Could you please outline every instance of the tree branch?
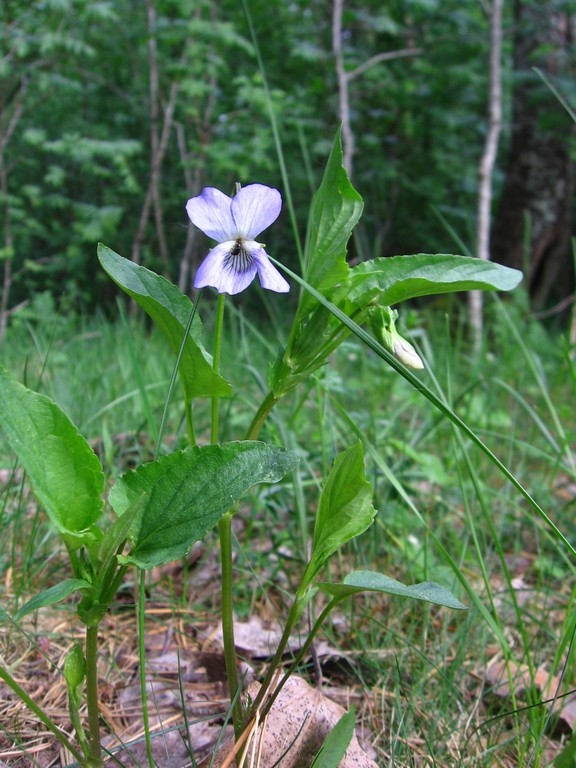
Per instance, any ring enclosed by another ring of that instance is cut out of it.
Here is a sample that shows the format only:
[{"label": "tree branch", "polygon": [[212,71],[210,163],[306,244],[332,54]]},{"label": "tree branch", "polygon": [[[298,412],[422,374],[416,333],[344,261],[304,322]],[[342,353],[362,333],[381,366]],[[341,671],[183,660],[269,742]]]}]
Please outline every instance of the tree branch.
[{"label": "tree branch", "polygon": [[[171,85],[168,101],[164,110],[161,134],[158,130],[159,118],[159,82],[156,41],[154,36],[155,10],[152,0],[146,0],[148,14],[150,75],[151,167],[149,183],[132,249],[132,261],[140,263],[140,252],[151,210],[153,206],[157,234],[161,259],[166,270],[168,269],[168,248],[164,231],[160,191],[160,181],[161,169],[168,146],[180,85],[175,80]],[[185,63],[189,41],[186,39],[181,57],[181,63]]]},{"label": "tree branch", "polygon": [[348,83],[348,78],[345,71],[342,44],[342,17],[344,0],[334,0],[333,5],[332,30],[332,42],[338,86],[339,102],[339,115],[342,125],[343,149],[343,165],[350,177],[352,174],[352,166],[354,150],[354,136],[351,128]]},{"label": "tree branch", "polygon": [[0,133],[0,152],[2,154],[15,130],[24,110],[24,102],[29,83],[27,76],[22,76],[17,94],[14,100],[14,107],[6,129],[3,133]]},{"label": "tree branch", "polygon": [[399,58],[419,55],[424,52],[422,48],[408,48],[395,51],[383,52],[370,57],[367,61],[345,74],[348,82],[362,74],[372,67],[384,61],[389,61]]}]

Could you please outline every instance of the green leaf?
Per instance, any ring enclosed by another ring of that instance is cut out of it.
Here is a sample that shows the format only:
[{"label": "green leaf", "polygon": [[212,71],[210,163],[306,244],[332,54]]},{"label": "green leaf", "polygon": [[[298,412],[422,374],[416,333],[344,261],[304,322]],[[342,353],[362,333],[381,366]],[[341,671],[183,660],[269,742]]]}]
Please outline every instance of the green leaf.
[{"label": "green leaf", "polygon": [[516,287],[522,279],[522,272],[491,262],[469,257],[445,254],[417,254],[405,256],[382,257],[363,262],[352,269],[346,284],[338,289],[332,298],[335,303],[346,298],[356,306],[363,307],[377,298],[380,305],[393,305],[416,297],[471,290],[490,290],[507,291]]},{"label": "green leaf", "polygon": [[282,448],[255,441],[246,441],[217,445],[211,445],[166,455],[122,476],[111,491],[110,502],[117,514],[122,515],[135,503],[141,504],[141,511],[129,536],[133,546],[128,556],[119,557],[119,561],[147,569],[183,557],[194,543],[202,538],[234,504],[256,483],[277,481],[296,466],[298,459],[296,455]]},{"label": "green leaf", "polygon": [[82,648],[80,644],[76,643],[67,654],[64,663],[64,674],[69,693],[73,698],[75,706],[79,707],[81,703],[80,698],[80,690],[86,677],[86,662]]},{"label": "green leaf", "polygon": [[353,706],[345,713],[334,727],[328,734],[311,764],[311,768],[337,768],[345,754],[354,734],[355,718],[355,710]]},{"label": "green leaf", "polygon": [[[98,258],[103,268],[113,281],[132,298],[151,318],[165,336],[173,352],[178,354],[193,306],[189,298],[182,293],[179,288],[155,273],[122,257],[104,245],[98,244]],[[196,314],[190,332],[186,340],[179,368],[187,402],[196,397],[229,397],[232,392],[231,385],[213,370],[211,358],[201,343],[202,326],[199,318]]]},{"label": "green leaf", "polygon": [[89,754],[89,748],[80,714],[80,710],[83,703],[83,689],[87,671],[86,666],[86,660],[82,648],[77,642],[66,656],[64,664],[64,673],[68,694],[68,708],[71,721],[84,754]]},{"label": "green leaf", "polygon": [[0,368],[0,425],[5,432],[11,446],[28,475],[33,491],[45,509],[53,524],[72,549],[96,541],[101,534],[95,524],[102,511],[102,494],[104,487],[104,478],[101,465],[95,453],[64,412],[49,398],[26,388],[11,377],[5,369]]},{"label": "green leaf", "polygon": [[572,735],[570,739],[565,745],[560,754],[554,759],[553,764],[554,768],[576,768],[576,730]]},{"label": "green leaf", "polygon": [[[313,199],[309,218],[304,278],[319,291],[323,291],[348,278],[349,268],[346,259],[346,247],[352,231],[360,218],[363,207],[363,201],[352,185],[342,164],[342,151],[341,134],[340,129],[335,138],[325,171],[322,182]],[[297,316],[301,320],[317,302],[306,292],[301,298]]]},{"label": "green leaf", "polygon": [[105,574],[109,565],[118,552],[122,544],[128,539],[130,532],[134,525],[141,511],[142,505],[145,501],[144,494],[131,504],[128,510],[115,520],[106,530],[101,540],[98,544],[93,558],[100,566],[100,574]]},{"label": "green leaf", "polygon": [[318,587],[324,592],[337,597],[342,597],[366,591],[373,592],[378,592],[407,597],[432,603],[438,605],[460,610],[466,610],[466,606],[454,597],[449,590],[434,582],[425,582],[408,586],[380,573],[369,571],[356,571],[347,575],[342,583],[335,584],[329,583],[316,583]]},{"label": "green leaf", "polygon": [[372,524],[376,511],[372,504],[372,485],[364,478],[364,470],[362,444],[359,442],[347,449],[337,457],[322,492],[317,510],[314,534],[314,544],[311,558],[302,581],[304,587],[309,584],[330,556],[345,543],[364,532]]},{"label": "green leaf", "polygon": [[[305,280],[316,290],[325,292],[347,280],[350,271],[346,258],[347,244],[353,229],[360,218],[363,206],[362,199],[353,187],[342,164],[342,148],[340,131],[338,131],[327,164],[322,182],[313,199],[309,218],[304,266]],[[291,388],[324,363],[333,346],[333,336],[339,326],[309,291],[301,293],[288,344],[282,356],[278,359],[269,372],[269,386],[276,396],[281,397]]]},{"label": "green leaf", "polygon": [[19,609],[14,618],[15,621],[19,621],[24,616],[43,607],[50,606],[62,601],[78,590],[87,589],[92,589],[92,585],[87,581],[80,579],[73,579],[69,578],[64,580],[58,584],[53,586],[34,596],[29,600]]}]

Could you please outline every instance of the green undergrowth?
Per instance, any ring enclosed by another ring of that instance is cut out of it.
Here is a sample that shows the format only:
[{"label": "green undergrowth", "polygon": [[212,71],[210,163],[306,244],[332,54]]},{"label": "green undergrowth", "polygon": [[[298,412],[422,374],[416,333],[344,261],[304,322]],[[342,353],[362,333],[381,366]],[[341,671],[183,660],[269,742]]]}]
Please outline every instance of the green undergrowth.
[{"label": "green undergrowth", "polygon": [[[302,459],[291,486],[271,487],[245,505],[236,534],[238,617],[281,614],[302,567],[320,481],[338,451],[360,437],[364,445],[367,476],[375,486],[376,523],[361,539],[343,550],[332,569],[377,569],[403,582],[436,581],[453,591],[470,609],[455,613],[402,600],[368,597],[347,602],[323,633],[334,654],[323,665],[325,681],[362,690],[361,717],[372,731],[381,765],[544,765],[562,729],[559,706],[543,703],[537,680],[540,669],[555,677],[558,696],[576,687],[576,667],[572,650],[575,562],[495,467],[404,380],[354,340],[344,342],[328,365],[284,400],[267,421],[262,438],[295,449]],[[421,378],[472,427],[534,497],[569,540],[574,540],[576,460],[572,450],[576,426],[574,369],[560,333],[530,321],[518,304],[489,303],[485,346],[478,360],[470,356],[459,302],[451,298],[405,313],[405,327],[427,363]],[[57,401],[97,449],[111,477],[153,454],[173,361],[160,338],[126,310],[121,319],[48,317],[18,323],[8,332],[2,360],[18,378]],[[62,563],[41,512],[31,503],[5,443],[0,442],[0,466],[5,472],[0,493],[0,581],[11,585],[8,598],[15,605],[51,582]],[[242,436],[265,390],[265,375],[282,335],[282,323],[247,318],[230,309],[221,373],[246,394],[246,408],[222,408],[221,433],[224,440]],[[195,566],[191,564],[155,587],[171,597],[174,607],[204,610],[194,586]],[[182,412],[170,406],[164,439],[167,451],[184,444]],[[208,438],[209,403],[194,410],[197,440]],[[509,693],[502,697],[487,670],[502,663]],[[211,535],[204,545],[204,559],[213,557],[217,545]],[[520,670],[532,681],[527,691],[518,685]]]}]

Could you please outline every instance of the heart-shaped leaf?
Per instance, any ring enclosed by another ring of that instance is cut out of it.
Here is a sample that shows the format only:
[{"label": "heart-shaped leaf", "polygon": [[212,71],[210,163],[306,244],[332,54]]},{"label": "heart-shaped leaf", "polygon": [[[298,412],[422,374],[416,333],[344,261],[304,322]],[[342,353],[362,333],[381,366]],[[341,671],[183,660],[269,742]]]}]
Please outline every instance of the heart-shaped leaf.
[{"label": "heart-shaped leaf", "polygon": [[[165,336],[173,352],[177,355],[181,347],[184,333],[193,308],[192,302],[176,286],[157,274],[120,256],[106,246],[98,244],[98,258],[103,268],[115,283],[131,297],[151,318]],[[229,397],[232,391],[231,385],[213,370],[211,359],[201,343],[202,326],[197,314],[185,342],[179,368],[187,402],[198,396],[215,397]]]},{"label": "heart-shaped leaf", "polygon": [[194,543],[202,538],[237,501],[256,483],[278,481],[298,463],[298,457],[286,449],[256,441],[245,441],[218,445],[209,445],[167,455],[127,473],[120,478],[110,493],[110,502],[117,514],[122,515],[135,504],[140,504],[140,511],[128,538],[133,544],[128,556],[119,559],[146,569],[183,557]]},{"label": "heart-shaped leaf", "polygon": [[50,399],[25,387],[11,377],[5,369],[0,368],[0,425],[5,432],[11,446],[28,475],[33,491],[45,509],[51,521],[70,547],[75,549],[83,544],[89,545],[99,538],[100,532],[95,523],[102,511],[101,495],[104,488],[104,478],[101,465],[95,453],[64,412]]}]

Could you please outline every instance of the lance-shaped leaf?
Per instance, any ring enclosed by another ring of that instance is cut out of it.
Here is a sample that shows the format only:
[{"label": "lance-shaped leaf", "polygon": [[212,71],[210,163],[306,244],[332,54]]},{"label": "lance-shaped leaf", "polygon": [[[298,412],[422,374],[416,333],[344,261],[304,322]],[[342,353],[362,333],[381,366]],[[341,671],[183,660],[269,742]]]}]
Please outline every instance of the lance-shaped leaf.
[{"label": "lance-shaped leaf", "polygon": [[[98,244],[98,258],[103,268],[115,283],[131,297],[148,314],[164,335],[174,353],[178,354],[193,307],[192,302],[176,286],[157,274],[120,256],[106,246]],[[230,384],[213,370],[210,356],[203,347],[201,341],[202,328],[200,318],[196,316],[192,324],[191,330],[186,339],[179,369],[187,401],[199,396],[214,397],[229,397],[232,391]]]},{"label": "lance-shaped leaf", "polygon": [[349,711],[344,714],[328,734],[316,755],[312,763],[311,768],[336,768],[340,766],[354,734],[355,718],[355,710],[353,705]]},{"label": "lance-shaped leaf", "polygon": [[50,399],[25,387],[11,377],[5,369],[0,368],[0,424],[6,435],[11,446],[28,475],[33,491],[45,509],[50,519],[69,547],[76,548],[84,544],[89,545],[99,538],[100,532],[95,524],[102,511],[101,495],[104,488],[104,478],[101,465],[95,453],[64,412]]},{"label": "lance-shaped leaf", "polygon": [[[341,134],[340,129],[336,136],[320,187],[315,194],[312,203],[308,227],[304,278],[319,291],[324,291],[347,278],[349,269],[346,259],[346,251],[349,238],[362,213],[363,201],[352,185],[342,164],[342,151]],[[317,301],[307,293],[302,293],[296,318],[303,319]]]},{"label": "lance-shaped leaf", "polygon": [[41,608],[53,605],[64,600],[75,592],[81,590],[91,590],[93,585],[82,579],[76,579],[68,578],[36,595],[31,598],[19,609],[14,618],[15,621],[19,621],[23,617],[28,614]]},{"label": "lance-shaped leaf", "polygon": [[314,533],[314,544],[311,558],[303,578],[301,592],[307,587],[330,556],[344,544],[362,533],[372,524],[376,511],[372,504],[372,485],[364,478],[364,471],[362,446],[359,442],[344,451],[336,459],[321,494],[317,510]]},{"label": "lance-shaped leaf", "polygon": [[401,596],[428,602],[438,605],[460,610],[466,610],[466,606],[453,596],[449,590],[434,582],[426,582],[407,586],[396,580],[377,572],[367,571],[356,571],[347,575],[342,583],[316,583],[321,590],[335,597],[344,597],[363,592],[377,592]]},{"label": "lance-shaped leaf", "polygon": [[[354,227],[360,218],[363,206],[362,199],[352,185],[342,164],[342,148],[340,131],[338,131],[327,164],[322,182],[313,199],[309,217],[304,268],[304,279],[316,290],[326,293],[335,286],[347,281],[350,270],[346,258],[348,240]],[[331,348],[331,337],[338,324],[308,291],[303,291],[301,295],[286,350],[270,370],[269,381],[271,389],[277,396],[281,396],[302,379],[325,362]]]},{"label": "lance-shaped leaf", "polygon": [[282,448],[255,441],[245,441],[218,445],[209,445],[167,455],[127,473],[120,478],[110,493],[110,502],[117,514],[122,515],[135,504],[139,504],[141,510],[129,535],[132,546],[128,555],[120,560],[147,569],[183,557],[194,543],[202,538],[237,501],[256,483],[277,481],[297,465],[298,459],[295,454]]},{"label": "lance-shaped leaf", "polygon": [[475,258],[445,254],[416,254],[388,258],[382,257],[363,262],[352,269],[345,284],[337,289],[331,298],[337,304],[342,300],[347,300],[357,307],[364,307],[374,300],[380,305],[390,306],[417,297],[472,290],[489,290],[508,291],[516,287],[522,279],[522,272],[491,262]]}]

